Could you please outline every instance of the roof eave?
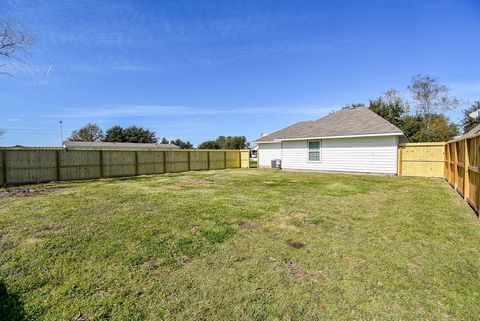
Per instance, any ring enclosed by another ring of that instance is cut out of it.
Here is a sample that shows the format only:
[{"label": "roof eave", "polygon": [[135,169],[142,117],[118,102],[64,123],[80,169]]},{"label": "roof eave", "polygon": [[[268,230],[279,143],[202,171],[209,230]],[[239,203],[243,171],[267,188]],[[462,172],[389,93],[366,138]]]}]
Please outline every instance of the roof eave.
[{"label": "roof eave", "polygon": [[267,141],[255,141],[254,143],[258,144],[265,143],[276,143],[284,141],[310,140],[315,139],[332,139],[349,138],[370,137],[396,136],[404,136],[404,134],[400,132],[401,133],[397,132],[393,133],[389,133],[371,134],[349,135],[329,136],[313,136],[309,137],[293,138],[283,138],[275,139]]}]

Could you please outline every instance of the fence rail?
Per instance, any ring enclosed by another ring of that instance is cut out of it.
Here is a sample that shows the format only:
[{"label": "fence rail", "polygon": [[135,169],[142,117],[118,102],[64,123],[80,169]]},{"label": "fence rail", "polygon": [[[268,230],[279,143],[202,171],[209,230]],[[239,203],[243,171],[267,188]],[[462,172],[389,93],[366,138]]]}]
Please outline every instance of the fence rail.
[{"label": "fence rail", "polygon": [[445,158],[444,162],[445,174],[445,178],[449,183],[472,207],[478,214],[479,212],[480,191],[479,187],[480,181],[480,136],[473,136],[448,142],[445,146]]},{"label": "fence rail", "polygon": [[239,168],[249,168],[249,150],[145,150],[81,149],[69,150],[50,148],[46,149],[32,148],[2,148],[0,152],[0,185],[15,185],[55,181],[93,179],[97,178],[130,176],[216,169]]}]

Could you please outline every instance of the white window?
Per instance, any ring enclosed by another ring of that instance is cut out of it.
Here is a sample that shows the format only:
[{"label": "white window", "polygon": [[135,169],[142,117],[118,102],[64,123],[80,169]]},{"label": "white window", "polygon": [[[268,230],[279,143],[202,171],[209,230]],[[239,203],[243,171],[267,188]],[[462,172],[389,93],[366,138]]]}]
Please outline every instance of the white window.
[{"label": "white window", "polygon": [[308,150],[309,148],[308,155],[308,160],[311,161],[317,161],[317,162],[321,161],[321,141],[309,141],[308,144]]}]

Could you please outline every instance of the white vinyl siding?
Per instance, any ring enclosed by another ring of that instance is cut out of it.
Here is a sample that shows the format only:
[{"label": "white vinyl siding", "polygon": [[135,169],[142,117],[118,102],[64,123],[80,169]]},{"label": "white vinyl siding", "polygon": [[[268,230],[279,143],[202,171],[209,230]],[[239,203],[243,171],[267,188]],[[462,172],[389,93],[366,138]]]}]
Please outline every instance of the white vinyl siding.
[{"label": "white vinyl siding", "polygon": [[397,174],[397,153],[398,137],[392,136],[386,137],[370,137],[348,138],[322,139],[320,147],[321,161],[309,161],[309,147],[308,140],[300,141],[282,141],[282,168],[292,170],[335,171],[374,173]]},{"label": "white vinyl siding", "polygon": [[260,167],[271,167],[271,160],[276,159],[282,159],[281,143],[261,143],[263,144],[259,144],[258,154],[259,164]]}]

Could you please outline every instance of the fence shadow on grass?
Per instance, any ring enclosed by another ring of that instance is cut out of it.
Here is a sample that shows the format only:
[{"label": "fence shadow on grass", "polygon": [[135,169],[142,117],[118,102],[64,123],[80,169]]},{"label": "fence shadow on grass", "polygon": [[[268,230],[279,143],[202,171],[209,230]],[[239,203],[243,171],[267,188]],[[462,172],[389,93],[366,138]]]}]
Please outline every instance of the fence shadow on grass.
[{"label": "fence shadow on grass", "polygon": [[18,321],[22,321],[27,320],[22,304],[18,296],[14,294],[9,293],[4,283],[0,281],[0,320]]}]

